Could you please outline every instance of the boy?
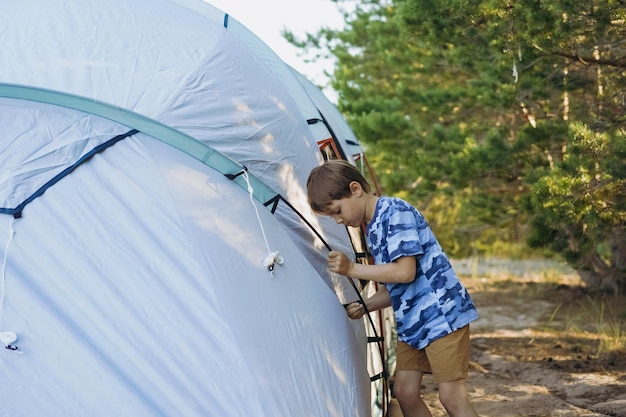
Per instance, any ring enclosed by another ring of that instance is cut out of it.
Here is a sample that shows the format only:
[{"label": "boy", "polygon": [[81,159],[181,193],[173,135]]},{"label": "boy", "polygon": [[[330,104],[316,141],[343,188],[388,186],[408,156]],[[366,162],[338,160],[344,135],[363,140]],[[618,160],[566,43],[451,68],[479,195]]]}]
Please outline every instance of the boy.
[{"label": "boy", "polygon": [[[364,301],[368,312],[393,306],[398,332],[397,360],[394,387],[394,393],[399,403],[404,417],[432,416],[420,395],[423,373],[432,373],[437,380],[441,402],[451,417],[478,416],[468,400],[465,382],[468,374],[469,354],[469,323],[478,317],[475,307],[465,288],[459,280],[422,214],[408,203],[398,198],[380,197],[370,193],[370,186],[357,168],[345,161],[331,160],[312,170],[307,182],[308,203],[316,213],[333,217],[336,223],[358,228],[365,221],[368,245],[375,262],[374,266],[354,263],[344,253],[331,251],[328,257],[329,270],[347,276],[381,283],[380,290]],[[353,319],[360,319],[365,313],[364,305],[352,302],[347,308],[347,315]]]}]

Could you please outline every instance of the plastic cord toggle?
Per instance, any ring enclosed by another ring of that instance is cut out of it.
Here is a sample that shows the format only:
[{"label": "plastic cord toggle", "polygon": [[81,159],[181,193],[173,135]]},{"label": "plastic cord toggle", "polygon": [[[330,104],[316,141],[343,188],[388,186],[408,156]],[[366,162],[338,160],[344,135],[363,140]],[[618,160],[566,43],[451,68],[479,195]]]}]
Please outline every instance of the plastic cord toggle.
[{"label": "plastic cord toggle", "polygon": [[10,331],[6,331],[4,332],[0,332],[0,342],[4,345],[6,349],[11,350],[18,350],[17,346],[13,345],[13,343],[17,340],[17,336],[15,332]]},{"label": "plastic cord toggle", "polygon": [[263,266],[265,266],[271,273],[274,269],[275,264],[283,265],[284,259],[280,252],[276,251],[268,254],[263,260]]}]

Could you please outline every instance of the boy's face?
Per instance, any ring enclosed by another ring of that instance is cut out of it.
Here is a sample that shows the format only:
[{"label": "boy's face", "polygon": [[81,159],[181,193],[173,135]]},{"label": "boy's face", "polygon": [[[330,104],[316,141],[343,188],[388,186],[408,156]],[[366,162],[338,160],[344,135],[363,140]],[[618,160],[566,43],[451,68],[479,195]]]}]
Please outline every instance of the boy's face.
[{"label": "boy's face", "polygon": [[365,219],[365,202],[363,198],[361,198],[360,186],[358,191],[353,193],[348,197],[338,200],[334,200],[328,205],[324,211],[324,214],[333,218],[338,224],[342,224],[346,226],[356,227],[360,227]]}]

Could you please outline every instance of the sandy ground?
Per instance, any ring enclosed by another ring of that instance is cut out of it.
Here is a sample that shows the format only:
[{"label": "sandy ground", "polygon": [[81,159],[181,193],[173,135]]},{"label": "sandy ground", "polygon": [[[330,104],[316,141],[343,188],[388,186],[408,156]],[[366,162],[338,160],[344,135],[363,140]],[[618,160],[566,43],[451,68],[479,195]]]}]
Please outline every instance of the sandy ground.
[{"label": "sandy ground", "polygon": [[[600,338],[594,330],[616,317],[621,323],[621,331],[625,332],[626,298],[597,301],[581,286],[577,276],[570,271],[557,269],[546,273],[545,265],[537,266],[532,270],[501,265],[484,265],[466,261],[456,263],[455,267],[472,294],[481,318],[472,325],[472,343],[470,373],[468,380],[468,389],[472,403],[480,416],[626,416],[626,351],[607,352],[600,348]],[[436,384],[432,378],[427,376],[424,382],[425,400],[435,417],[448,415],[438,401]],[[402,416],[396,404],[391,403],[390,412],[391,417]]]}]

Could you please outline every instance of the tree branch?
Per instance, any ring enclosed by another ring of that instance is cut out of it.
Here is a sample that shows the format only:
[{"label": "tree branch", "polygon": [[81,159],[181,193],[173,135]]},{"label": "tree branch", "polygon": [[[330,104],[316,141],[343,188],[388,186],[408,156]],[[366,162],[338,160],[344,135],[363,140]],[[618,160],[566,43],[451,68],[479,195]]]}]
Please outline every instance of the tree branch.
[{"label": "tree branch", "polygon": [[603,59],[598,59],[591,57],[584,57],[580,55],[576,54],[568,54],[561,52],[554,52],[550,54],[567,58],[571,60],[580,62],[586,65],[597,65],[610,66],[622,68],[626,68],[626,59],[611,60]]}]

